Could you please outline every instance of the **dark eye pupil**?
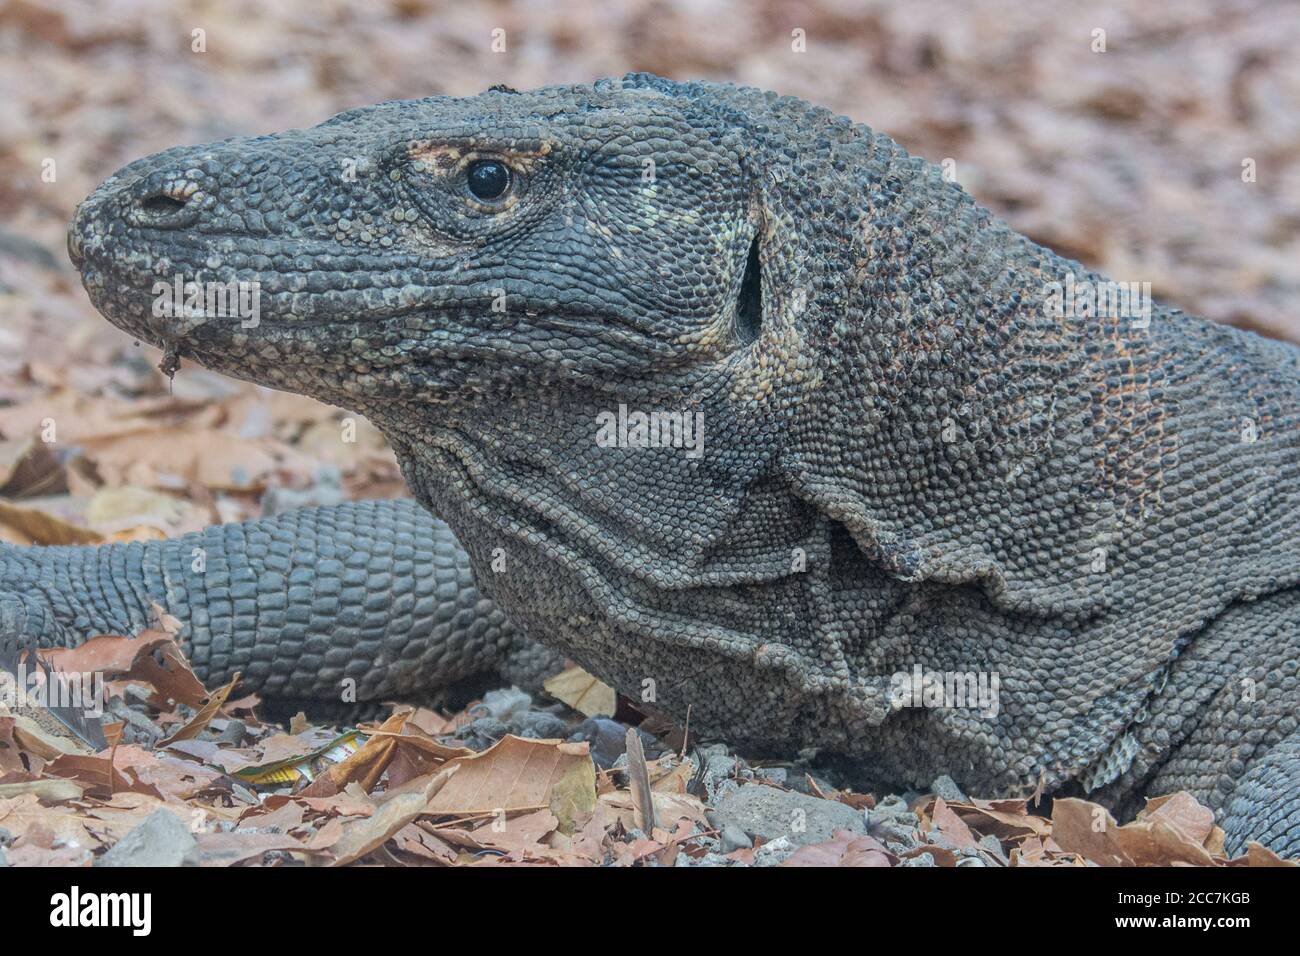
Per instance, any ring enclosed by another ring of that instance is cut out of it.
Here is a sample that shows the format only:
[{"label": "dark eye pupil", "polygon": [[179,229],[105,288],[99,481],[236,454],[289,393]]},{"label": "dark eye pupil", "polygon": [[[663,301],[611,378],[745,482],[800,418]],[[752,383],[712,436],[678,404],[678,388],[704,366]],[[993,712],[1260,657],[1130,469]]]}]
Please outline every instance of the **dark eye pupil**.
[{"label": "dark eye pupil", "polygon": [[468,186],[473,195],[482,200],[490,200],[498,198],[505,192],[509,184],[510,172],[504,164],[494,161],[482,161],[471,164],[468,173]]}]

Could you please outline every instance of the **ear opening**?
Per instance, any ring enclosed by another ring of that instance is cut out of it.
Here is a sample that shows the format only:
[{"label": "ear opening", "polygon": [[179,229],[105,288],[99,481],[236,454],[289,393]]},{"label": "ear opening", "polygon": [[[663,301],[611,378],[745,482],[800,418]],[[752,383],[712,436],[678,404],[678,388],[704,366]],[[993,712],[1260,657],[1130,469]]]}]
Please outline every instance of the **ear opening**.
[{"label": "ear opening", "polygon": [[736,305],[735,326],[737,335],[742,343],[748,345],[759,337],[762,327],[762,279],[758,237],[756,236],[750,245]]}]

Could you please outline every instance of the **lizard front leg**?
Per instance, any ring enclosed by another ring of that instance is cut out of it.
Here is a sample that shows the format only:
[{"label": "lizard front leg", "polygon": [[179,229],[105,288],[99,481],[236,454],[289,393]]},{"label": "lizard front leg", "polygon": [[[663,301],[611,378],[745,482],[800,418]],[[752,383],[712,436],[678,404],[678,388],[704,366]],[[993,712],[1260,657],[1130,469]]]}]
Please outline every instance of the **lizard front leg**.
[{"label": "lizard front leg", "polygon": [[198,675],[210,685],[221,684],[240,671],[244,687],[270,699],[341,701],[420,700],[459,682],[496,671],[517,682],[536,683],[556,661],[550,653],[527,641],[475,587],[466,556],[447,527],[411,501],[374,501],[295,511],[259,521],[222,525],[173,539],[94,547],[0,548],[0,620],[29,644],[68,647],[96,633],[134,634],[149,623],[154,602],[184,623],[181,639]]}]

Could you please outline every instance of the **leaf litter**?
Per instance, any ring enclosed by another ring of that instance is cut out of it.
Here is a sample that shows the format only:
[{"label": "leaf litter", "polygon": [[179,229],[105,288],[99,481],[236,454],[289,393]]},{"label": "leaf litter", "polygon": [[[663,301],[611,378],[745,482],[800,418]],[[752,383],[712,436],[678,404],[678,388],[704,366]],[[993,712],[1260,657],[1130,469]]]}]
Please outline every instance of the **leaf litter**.
[{"label": "leaf litter", "polygon": [[[130,712],[132,720],[105,722],[110,746],[92,753],[80,741],[21,731],[14,712],[0,705],[0,829],[9,863],[87,866],[160,808],[176,815],[192,833],[203,866],[541,866],[752,865],[885,867],[917,864],[945,866],[1288,865],[1258,845],[1229,860],[1212,813],[1184,792],[1152,800],[1134,821],[1120,827],[1101,806],[1079,799],[1058,799],[1044,815],[1027,800],[950,800],[920,795],[904,808],[806,776],[781,775],[725,753],[707,757],[643,745],[642,730],[627,728],[627,749],[612,770],[598,770],[584,739],[529,739],[509,733],[477,751],[457,737],[477,719],[481,701],[454,715],[394,704],[383,719],[344,728],[318,724],[299,713],[287,728],[256,717],[256,704],[236,698],[238,680],[208,692],[195,678],[173,633],[153,628],[133,639],[106,634],[57,655],[64,670],[100,669],[108,675],[106,714]],[[861,814],[861,829],[838,829],[827,840],[791,847],[785,835],[755,831],[748,847],[728,848],[720,837],[716,797],[744,786],[793,793],[782,781],[799,780],[807,797]],[[690,792],[704,759],[712,793]],[[139,734],[140,723],[178,727],[168,736]],[[596,680],[581,673],[567,675],[568,687]],[[557,703],[573,727],[585,716]],[[124,740],[128,723],[136,727],[133,743]]]}]

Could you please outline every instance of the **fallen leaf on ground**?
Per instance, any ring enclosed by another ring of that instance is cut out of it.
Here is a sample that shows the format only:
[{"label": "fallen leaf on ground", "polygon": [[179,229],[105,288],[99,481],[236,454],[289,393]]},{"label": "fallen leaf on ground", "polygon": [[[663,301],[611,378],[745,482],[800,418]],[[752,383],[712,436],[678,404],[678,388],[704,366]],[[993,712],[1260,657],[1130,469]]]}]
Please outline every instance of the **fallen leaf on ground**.
[{"label": "fallen leaf on ground", "polygon": [[586,716],[613,716],[616,708],[616,695],[614,690],[583,669],[574,666],[544,681],[543,686],[547,693]]},{"label": "fallen leaf on ground", "polygon": [[831,841],[800,847],[780,865],[786,867],[889,867],[897,863],[898,858],[881,843],[872,837],[841,829],[834,832]]},{"label": "fallen leaf on ground", "polygon": [[164,747],[178,740],[187,740],[198,736],[218,712],[240,680],[240,673],[236,672],[228,684],[216,690],[190,721],[173,734],[158,742],[158,747]]},{"label": "fallen leaf on ground", "polygon": [[448,815],[469,815],[549,808],[552,790],[574,764],[591,764],[588,744],[534,740],[508,735],[482,753],[456,758],[447,765],[460,767],[457,775],[431,802],[431,812]]},{"label": "fallen leaf on ground", "polygon": [[372,816],[345,824],[341,834],[333,848],[332,866],[342,866],[355,861],[381,846],[393,835],[420,816],[430,813],[431,801],[459,774],[461,767],[450,765],[432,776],[422,789],[406,793],[386,803]]}]

